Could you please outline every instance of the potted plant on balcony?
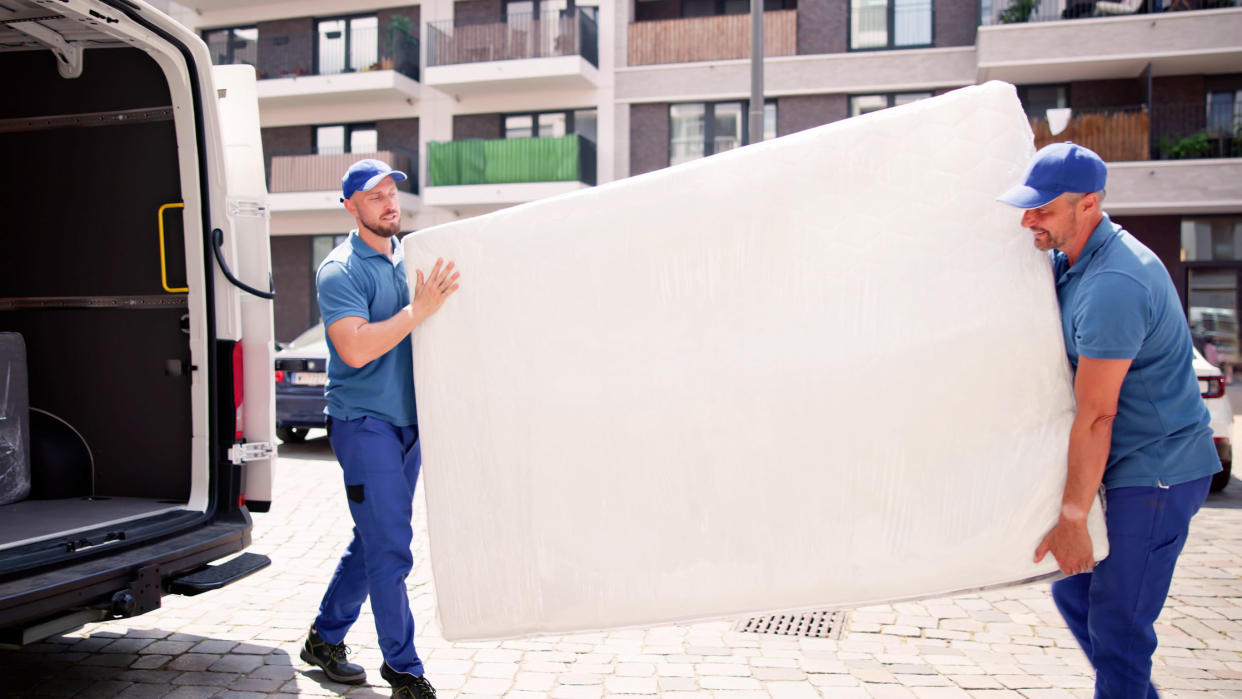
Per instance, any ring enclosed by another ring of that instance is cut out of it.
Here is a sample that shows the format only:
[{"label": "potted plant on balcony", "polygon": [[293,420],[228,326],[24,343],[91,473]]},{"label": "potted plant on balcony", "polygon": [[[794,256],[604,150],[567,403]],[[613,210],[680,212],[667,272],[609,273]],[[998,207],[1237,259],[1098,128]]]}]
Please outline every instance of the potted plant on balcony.
[{"label": "potted plant on balcony", "polygon": [[1012,0],[1006,9],[1001,12],[999,16],[1000,23],[1016,23],[1027,22],[1038,6],[1040,0]]},{"label": "potted plant on balcony", "polygon": [[381,60],[381,69],[401,68],[407,61],[407,52],[411,50],[414,43],[412,19],[404,15],[394,14],[389,19],[385,44],[386,58]]}]

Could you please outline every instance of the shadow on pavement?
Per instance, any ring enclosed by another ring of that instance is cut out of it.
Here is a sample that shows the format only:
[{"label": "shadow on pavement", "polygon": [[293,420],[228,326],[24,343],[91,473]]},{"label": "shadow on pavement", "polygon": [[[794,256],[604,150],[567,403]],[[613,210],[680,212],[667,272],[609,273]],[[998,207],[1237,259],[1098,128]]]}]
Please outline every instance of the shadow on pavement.
[{"label": "shadow on pavement", "polygon": [[27,697],[114,696],[161,696],[160,688],[214,688],[219,691],[253,692],[266,693],[279,691],[300,675],[315,679],[325,688],[342,694],[349,687],[328,681],[317,669],[314,674],[295,664],[284,649],[255,643],[244,643],[158,629],[131,628],[125,632],[97,631],[88,636],[57,636],[14,650],[0,650],[0,677],[4,678],[0,696]]}]

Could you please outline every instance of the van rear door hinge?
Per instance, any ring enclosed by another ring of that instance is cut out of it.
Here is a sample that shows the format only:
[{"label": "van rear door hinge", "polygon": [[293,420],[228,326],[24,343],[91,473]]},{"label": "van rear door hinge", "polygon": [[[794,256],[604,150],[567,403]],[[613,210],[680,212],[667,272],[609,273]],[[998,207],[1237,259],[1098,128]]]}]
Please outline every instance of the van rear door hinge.
[{"label": "van rear door hinge", "polygon": [[239,442],[232,445],[228,452],[229,461],[235,465],[240,465],[246,462],[269,458],[275,455],[275,447],[273,442]]}]

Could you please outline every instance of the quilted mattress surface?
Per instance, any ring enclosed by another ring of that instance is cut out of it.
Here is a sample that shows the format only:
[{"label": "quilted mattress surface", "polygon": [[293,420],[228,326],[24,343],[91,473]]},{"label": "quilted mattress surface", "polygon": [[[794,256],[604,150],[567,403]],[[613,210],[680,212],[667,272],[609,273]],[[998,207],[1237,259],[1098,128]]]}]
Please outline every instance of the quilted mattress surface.
[{"label": "quilted mattress surface", "polygon": [[[463,288],[414,333],[414,357],[432,557],[440,624],[447,639],[485,639],[737,616],[780,610],[839,608],[1013,583],[1056,572],[1051,555],[1037,566],[1032,554],[1059,511],[1073,398],[1049,263],[1019,224],[1020,212],[993,199],[1018,178],[1033,149],[1031,132],[1012,85],[988,83],[610,184],[428,229],[404,238],[408,272],[428,270],[438,256],[457,261]],[[1097,558],[1107,553],[1098,505],[1091,524]]]}]

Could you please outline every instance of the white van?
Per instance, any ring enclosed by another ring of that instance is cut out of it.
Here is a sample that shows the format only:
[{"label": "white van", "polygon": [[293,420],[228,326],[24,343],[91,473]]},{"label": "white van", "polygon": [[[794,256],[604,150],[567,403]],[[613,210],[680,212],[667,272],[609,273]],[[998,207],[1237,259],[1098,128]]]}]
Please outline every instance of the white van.
[{"label": "white van", "polygon": [[273,454],[273,340],[268,212],[253,69],[248,66],[212,66],[206,46],[192,32],[139,0],[6,0],[0,31],[0,68],[6,95],[0,102],[0,154],[5,225],[0,231],[0,548],[0,644],[21,645],[92,622],[155,610],[166,593],[193,594],[221,586],[268,564],[266,556],[241,552],[250,542],[251,512],[269,508]]}]

